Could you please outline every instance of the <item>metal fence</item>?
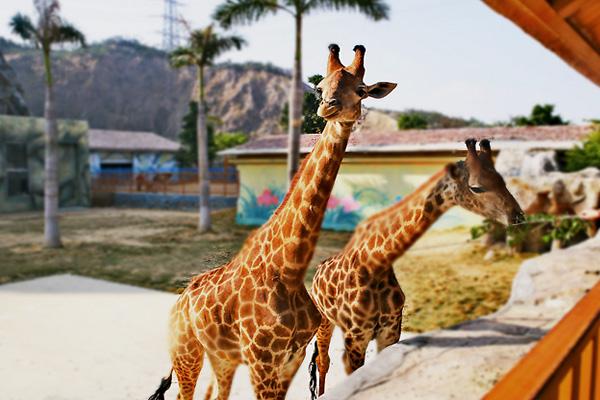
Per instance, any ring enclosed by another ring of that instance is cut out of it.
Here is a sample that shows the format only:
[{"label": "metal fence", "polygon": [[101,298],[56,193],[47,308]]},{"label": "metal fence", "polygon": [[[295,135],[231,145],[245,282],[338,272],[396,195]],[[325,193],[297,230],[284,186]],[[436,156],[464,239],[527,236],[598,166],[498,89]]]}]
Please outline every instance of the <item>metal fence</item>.
[{"label": "metal fence", "polygon": [[[131,169],[111,169],[102,171],[92,176],[92,193],[96,194],[107,193],[131,193],[135,192],[191,195],[199,193],[198,174],[197,168],[173,168],[144,172],[135,172]],[[217,196],[236,197],[239,192],[239,178],[237,170],[234,166],[216,166],[209,169],[211,196]]]}]

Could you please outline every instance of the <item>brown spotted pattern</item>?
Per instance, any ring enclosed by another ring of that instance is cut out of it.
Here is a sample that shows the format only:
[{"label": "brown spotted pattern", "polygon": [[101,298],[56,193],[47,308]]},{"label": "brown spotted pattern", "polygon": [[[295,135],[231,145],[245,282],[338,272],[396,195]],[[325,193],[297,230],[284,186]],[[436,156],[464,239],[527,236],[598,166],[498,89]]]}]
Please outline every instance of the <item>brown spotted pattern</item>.
[{"label": "brown spotted pattern", "polygon": [[[248,364],[255,394],[258,399],[284,399],[292,379],[303,360],[306,347],[320,325],[321,317],[303,283],[305,273],[315,248],[327,202],[342,160],[353,123],[358,116],[355,111],[362,98],[356,95],[347,95],[348,91],[356,93],[358,87],[365,84],[346,69],[344,73],[328,68],[328,75],[321,84],[323,97],[321,110],[328,121],[320,139],[300,167],[283,202],[269,220],[248,238],[240,251],[230,263],[193,278],[174,306],[170,320],[170,352],[180,391],[177,399],[192,400],[205,353],[213,368],[216,380],[216,395],[218,399],[228,399],[234,374],[240,364]],[[330,59],[338,59],[339,48],[330,49]],[[212,396],[214,389],[211,384],[206,394],[207,399]]]},{"label": "brown spotted pattern", "polygon": [[[312,287],[312,296],[323,318],[317,334],[319,381],[319,393],[323,395],[329,363],[328,349],[334,325],[340,326],[344,336],[345,349],[343,360],[347,374],[363,365],[368,342],[376,339],[378,351],[398,341],[401,333],[402,314],[405,297],[393,271],[393,263],[447,210],[456,205],[489,218],[496,218],[501,214],[511,222],[523,214],[518,205],[506,188],[494,168],[488,164],[482,169],[476,163],[482,162],[477,157],[468,163],[462,162],[451,164],[436,174],[414,192],[398,203],[370,217],[359,224],[350,240],[341,253],[322,262],[317,268]],[[482,180],[489,186],[473,192],[471,185],[479,185]],[[494,186],[490,182],[502,182],[502,185]]]}]

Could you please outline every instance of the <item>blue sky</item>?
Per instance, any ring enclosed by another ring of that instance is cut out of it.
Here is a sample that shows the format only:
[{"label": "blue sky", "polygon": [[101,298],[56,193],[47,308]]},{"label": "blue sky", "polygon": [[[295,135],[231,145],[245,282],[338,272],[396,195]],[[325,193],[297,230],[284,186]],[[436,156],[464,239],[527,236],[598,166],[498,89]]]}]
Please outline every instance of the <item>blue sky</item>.
[{"label": "blue sky", "polygon": [[[342,47],[342,61],[350,62],[354,44],[364,44],[367,48],[365,82],[392,81],[398,83],[398,88],[386,99],[367,102],[366,106],[393,109],[417,108],[440,111],[450,115],[479,118],[487,122],[503,120],[518,114],[527,114],[536,102],[554,103],[562,116],[574,122],[590,118],[600,118],[600,88],[582,76],[511,23],[495,13],[478,0],[387,0],[391,7],[390,21],[373,22],[356,13],[318,12],[306,18],[304,28],[304,76],[324,72],[328,44],[334,42]],[[114,36],[134,38],[151,45],[160,45],[161,14],[163,6],[162,0],[61,0],[64,15],[85,32],[91,42]],[[250,44],[244,50],[223,55],[222,60],[270,62],[285,68],[291,68],[293,28],[289,14],[268,17],[253,25],[237,27],[232,31],[245,37]],[[197,28],[210,23],[210,15],[221,0],[184,0],[185,4],[179,8],[183,16]],[[32,2],[28,0],[4,0],[0,12],[0,35],[10,37],[8,22],[11,16],[18,11],[32,12]]]}]

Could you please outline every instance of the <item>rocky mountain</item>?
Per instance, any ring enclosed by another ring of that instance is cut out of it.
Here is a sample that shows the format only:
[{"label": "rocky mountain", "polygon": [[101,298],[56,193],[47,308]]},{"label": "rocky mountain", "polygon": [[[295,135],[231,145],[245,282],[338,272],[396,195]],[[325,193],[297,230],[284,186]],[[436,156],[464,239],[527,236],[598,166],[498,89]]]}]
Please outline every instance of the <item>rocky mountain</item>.
[{"label": "rocky mountain", "polygon": [[[195,83],[195,73],[191,68],[175,70],[169,66],[166,53],[130,40],[112,39],[83,49],[71,51],[61,50],[53,53],[53,62],[57,103],[56,107],[57,115],[62,118],[87,119],[91,127],[127,130],[148,130],[173,138],[177,136],[183,116],[187,111]],[[206,90],[209,112],[221,120],[223,125],[218,128],[224,131],[239,131],[256,134],[270,134],[281,133],[278,123],[282,108],[286,102],[290,76],[288,72],[274,66],[255,63],[242,64],[220,64],[208,70]],[[38,50],[21,46],[5,40],[0,40],[0,51],[4,51],[8,63],[16,73],[18,80],[24,88],[25,100],[33,115],[43,115],[43,65]]]},{"label": "rocky mountain", "polygon": [[25,100],[21,86],[18,84],[17,77],[14,71],[6,61],[1,51],[0,53],[0,114],[17,115],[28,115],[29,113]]}]

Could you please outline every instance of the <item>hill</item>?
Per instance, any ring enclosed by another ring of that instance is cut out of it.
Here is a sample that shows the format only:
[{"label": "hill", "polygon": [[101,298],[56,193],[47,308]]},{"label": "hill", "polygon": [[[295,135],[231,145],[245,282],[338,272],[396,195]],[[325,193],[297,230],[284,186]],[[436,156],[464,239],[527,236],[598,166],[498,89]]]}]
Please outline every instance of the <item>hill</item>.
[{"label": "hill", "polygon": [[[56,86],[56,114],[62,118],[87,119],[91,127],[103,129],[148,130],[173,138],[178,134],[182,117],[186,113],[194,85],[194,73],[192,69],[174,70],[169,66],[166,53],[131,40],[111,39],[82,50],[59,50],[54,53],[53,62]],[[278,122],[281,111],[286,101],[290,76],[288,72],[274,66],[256,63],[236,64],[227,63],[215,66],[207,71],[207,85],[206,89],[209,112],[222,120],[221,130],[263,134],[281,133]],[[0,40],[0,47],[23,88],[25,100],[32,115],[41,116],[43,112],[43,71],[41,58],[36,50],[5,40]]]}]

